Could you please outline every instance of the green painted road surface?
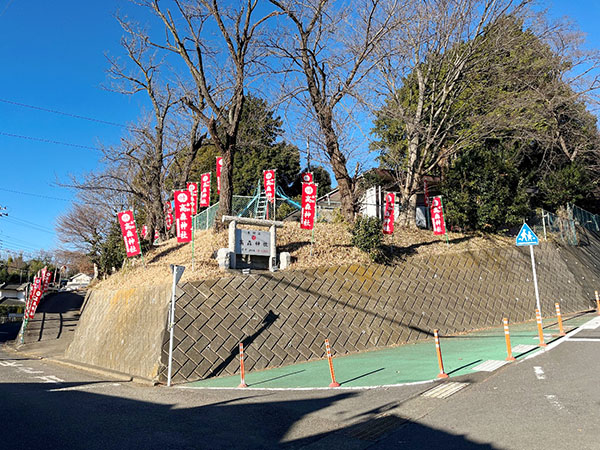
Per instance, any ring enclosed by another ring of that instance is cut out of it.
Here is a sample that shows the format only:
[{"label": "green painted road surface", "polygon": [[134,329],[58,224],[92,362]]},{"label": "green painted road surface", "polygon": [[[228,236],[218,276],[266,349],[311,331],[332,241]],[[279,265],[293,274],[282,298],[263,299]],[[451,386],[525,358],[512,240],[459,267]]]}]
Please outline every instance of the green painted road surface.
[{"label": "green painted road surface", "polygon": [[[336,380],[342,387],[355,388],[422,382],[435,379],[439,372],[433,337],[432,339],[385,349],[335,357],[335,343],[332,342],[333,361]],[[496,328],[458,335],[440,337],[443,360],[445,372],[451,377],[474,373],[473,368],[489,360],[504,361],[507,355],[503,326]],[[249,388],[326,388],[331,381],[327,360],[323,359],[274,369],[247,372],[245,381]],[[537,326],[535,321],[510,326],[510,336],[513,349],[518,346],[536,346],[535,348],[521,352],[513,350],[513,355],[518,359],[539,351]],[[186,384],[182,387],[205,388],[236,388],[240,383],[240,376],[236,375],[208,379]],[[565,329],[567,333],[594,318],[596,314],[588,313],[563,318]],[[556,320],[545,319],[544,324],[545,343],[549,343],[559,338],[559,332]],[[244,350],[247,357],[252,351],[252,345]]]}]

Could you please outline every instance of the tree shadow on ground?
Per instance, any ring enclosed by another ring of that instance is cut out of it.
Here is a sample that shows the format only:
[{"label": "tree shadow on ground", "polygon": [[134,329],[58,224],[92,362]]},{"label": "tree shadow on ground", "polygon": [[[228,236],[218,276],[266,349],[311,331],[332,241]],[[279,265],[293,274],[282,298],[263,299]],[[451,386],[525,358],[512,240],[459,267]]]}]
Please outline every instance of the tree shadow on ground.
[{"label": "tree shadow on ground", "polygon": [[297,242],[293,242],[283,245],[279,245],[277,246],[278,252],[294,252],[302,248],[311,244],[311,242],[309,241],[299,241]]},{"label": "tree shadow on ground", "polygon": [[148,265],[150,263],[156,262],[159,259],[181,248],[187,244],[185,243],[178,243],[178,244],[172,247],[162,251],[154,255],[151,259],[147,261]]},{"label": "tree shadow on ground", "polygon": [[[276,314],[270,309],[263,319],[261,327],[256,330],[252,335],[246,337],[241,341],[243,344],[245,349],[254,342],[256,338],[266,330],[278,319],[279,315]],[[239,344],[236,344],[230,351],[228,356],[205,377],[208,378],[215,377],[223,373],[225,369],[239,354]]]},{"label": "tree shadow on ground", "polygon": [[[394,245],[387,245],[383,246],[383,251],[386,259],[391,260],[394,258],[398,258],[402,260],[405,260],[407,256],[413,255],[417,253],[419,248],[439,243],[443,241],[435,239],[427,242],[416,243],[408,246],[402,247]],[[451,239],[448,242],[451,244],[455,244],[466,241],[470,240],[474,237],[470,236],[463,236],[463,237]]]},{"label": "tree shadow on ground", "polygon": [[[206,404],[206,394],[195,391],[186,391],[184,397],[179,390],[152,390],[145,394],[145,401],[120,396],[111,391],[111,395],[100,394],[96,386],[94,393],[85,391],[86,383],[35,383],[0,383],[0,396],[3,400],[3,447],[15,450],[35,448],[60,448],[93,450],[132,449],[286,449],[314,448],[377,449],[399,448],[406,449],[434,448],[455,448],[479,450],[494,449],[491,445],[473,442],[464,435],[454,434],[411,421],[389,409],[381,413],[379,407],[352,421],[314,420],[314,417],[329,415],[322,410],[336,406],[344,408],[343,402],[360,394],[334,392],[310,398],[275,399],[265,401],[272,393],[253,398],[247,392],[223,395],[228,399]],[[23,427],[33,417],[37,418],[33,427]]]}]

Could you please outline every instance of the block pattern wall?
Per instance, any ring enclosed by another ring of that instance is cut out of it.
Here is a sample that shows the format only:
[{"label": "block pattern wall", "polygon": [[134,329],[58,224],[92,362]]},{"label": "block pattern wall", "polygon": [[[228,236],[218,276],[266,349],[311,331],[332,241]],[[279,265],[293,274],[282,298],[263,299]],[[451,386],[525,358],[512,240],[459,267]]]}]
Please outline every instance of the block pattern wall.
[{"label": "block pattern wall", "polygon": [[[535,300],[529,248],[504,247],[485,250],[446,254],[427,257],[415,257],[395,266],[371,265],[367,267],[353,266],[249,275],[186,283],[178,289],[173,370],[174,382],[192,381],[214,376],[238,373],[238,342],[245,343],[245,362],[247,371],[280,366],[323,357],[325,352],[323,341],[328,337],[336,355],[391,346],[429,337],[435,327],[445,334],[499,325],[504,316],[514,323],[534,318]],[[589,236],[589,246],[584,248],[563,248],[547,242],[535,248],[536,261],[543,315],[552,316],[555,302],[560,301],[563,314],[593,308],[593,289],[598,283],[598,259],[594,256],[600,244],[594,236]],[[165,380],[169,336],[165,333],[163,339],[161,381]]]}]

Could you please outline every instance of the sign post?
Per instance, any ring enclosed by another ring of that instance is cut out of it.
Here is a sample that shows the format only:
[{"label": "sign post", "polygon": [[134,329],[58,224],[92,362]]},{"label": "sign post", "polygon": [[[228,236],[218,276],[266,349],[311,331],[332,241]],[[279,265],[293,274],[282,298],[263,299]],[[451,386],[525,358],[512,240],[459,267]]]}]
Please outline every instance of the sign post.
[{"label": "sign post", "polygon": [[185,270],[185,266],[171,265],[173,273],[172,296],[171,301],[169,317],[169,329],[170,333],[169,346],[168,372],[167,377],[167,386],[171,387],[172,369],[173,343],[174,337],[175,313],[175,304],[176,286],[178,282],[181,278]]},{"label": "sign post", "polygon": [[517,235],[516,242],[516,246],[529,246],[530,250],[530,254],[532,267],[533,277],[535,290],[536,302],[537,309],[541,315],[541,310],[538,287],[533,246],[539,244],[539,239],[531,229],[525,222]]}]

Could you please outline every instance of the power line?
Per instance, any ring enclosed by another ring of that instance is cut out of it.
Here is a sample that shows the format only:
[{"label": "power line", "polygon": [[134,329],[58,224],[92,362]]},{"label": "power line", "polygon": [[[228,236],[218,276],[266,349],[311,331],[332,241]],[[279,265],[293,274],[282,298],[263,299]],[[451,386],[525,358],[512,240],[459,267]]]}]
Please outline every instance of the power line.
[{"label": "power line", "polygon": [[20,219],[15,218],[11,216],[9,216],[2,219],[17,225],[23,226],[39,231],[54,235],[55,233],[48,228],[43,227],[33,223]]},{"label": "power line", "polygon": [[56,200],[69,202],[72,200],[56,197],[48,196],[37,194],[20,191],[0,187],[0,191],[3,191],[22,195],[26,195],[46,199]]},{"label": "power line", "polygon": [[102,124],[114,126],[130,130],[131,131],[140,131],[139,128],[134,127],[118,123],[95,118],[76,114],[69,113],[53,109],[46,108],[38,106],[17,102],[10,100],[0,98],[0,102],[8,104],[31,109],[46,112],[65,116],[78,119],[85,120]]},{"label": "power line", "polygon": [[78,144],[69,143],[42,138],[40,138],[29,136],[21,135],[0,131],[0,135],[16,138],[46,143],[58,145],[68,146],[70,147],[86,149],[98,151],[102,152],[102,149],[95,147]]}]

